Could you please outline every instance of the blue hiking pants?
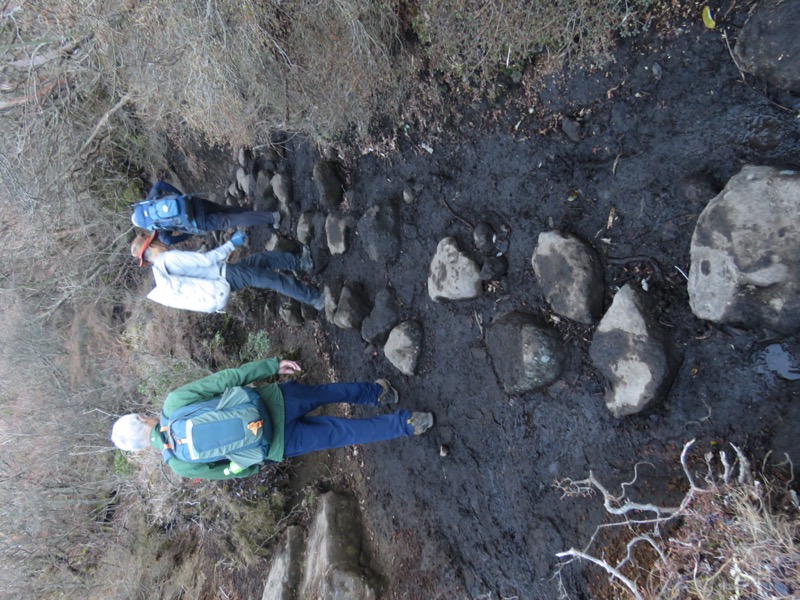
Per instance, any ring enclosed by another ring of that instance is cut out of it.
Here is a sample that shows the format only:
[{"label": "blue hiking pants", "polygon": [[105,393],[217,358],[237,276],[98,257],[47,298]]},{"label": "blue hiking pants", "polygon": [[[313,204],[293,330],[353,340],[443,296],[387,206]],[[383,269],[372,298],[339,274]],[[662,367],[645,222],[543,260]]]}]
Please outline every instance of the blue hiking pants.
[{"label": "blue hiking pants", "polygon": [[251,287],[272,290],[306,304],[312,304],[320,295],[319,291],[299,281],[292,276],[276,272],[281,270],[292,271],[300,269],[300,258],[294,254],[287,252],[263,252],[248,256],[236,263],[230,263],[226,265],[226,278],[233,291],[246,287]]},{"label": "blue hiking pants", "polygon": [[248,208],[218,204],[201,198],[192,198],[195,210],[195,218],[198,228],[205,231],[217,231],[231,228],[264,225],[272,225],[275,219],[272,212],[254,211]]},{"label": "blue hiking pants", "polygon": [[327,416],[307,416],[307,414],[323,404],[344,403],[380,406],[377,400],[383,391],[380,385],[373,383],[336,383],[311,386],[290,381],[279,385],[284,398],[285,412],[285,443],[284,456],[288,458],[315,451],[331,449],[352,445],[375,442],[413,435],[413,428],[407,423],[411,415],[407,410],[360,419],[352,419]]}]

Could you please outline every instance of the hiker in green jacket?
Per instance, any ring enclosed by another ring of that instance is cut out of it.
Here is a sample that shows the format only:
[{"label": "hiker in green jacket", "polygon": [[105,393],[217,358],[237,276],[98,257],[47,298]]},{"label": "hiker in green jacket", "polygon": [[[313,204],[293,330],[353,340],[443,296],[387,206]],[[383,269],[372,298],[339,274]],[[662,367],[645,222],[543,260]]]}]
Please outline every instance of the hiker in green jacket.
[{"label": "hiker in green jacket", "polygon": [[180,387],[167,395],[160,419],[134,414],[126,415],[115,421],[111,438],[116,447],[123,450],[136,451],[151,447],[161,452],[166,463],[178,475],[189,478],[220,479],[249,476],[257,472],[261,463],[275,462],[310,452],[421,434],[433,426],[433,414],[426,412],[411,412],[404,410],[362,419],[350,419],[326,416],[307,416],[319,405],[339,402],[377,406],[396,404],[399,398],[396,390],[384,378],[372,383],[335,383],[310,386],[292,380],[253,388],[248,385],[278,374],[291,375],[302,370],[298,362],[273,358],[249,363],[237,368],[227,369]]}]

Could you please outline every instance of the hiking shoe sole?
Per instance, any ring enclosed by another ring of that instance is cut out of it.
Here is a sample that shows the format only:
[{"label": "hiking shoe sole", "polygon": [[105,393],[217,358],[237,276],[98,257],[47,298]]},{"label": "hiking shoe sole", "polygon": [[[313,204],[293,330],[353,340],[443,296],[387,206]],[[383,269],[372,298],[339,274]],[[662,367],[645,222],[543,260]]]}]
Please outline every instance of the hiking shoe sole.
[{"label": "hiking shoe sole", "polygon": [[384,379],[379,379],[374,382],[382,387],[383,390],[377,401],[382,405],[397,404],[399,401],[399,395],[395,388],[393,388],[388,380]]},{"label": "hiking shoe sole", "polygon": [[432,413],[428,412],[413,412],[407,423],[412,426],[414,435],[421,435],[431,428],[434,424],[434,418]]}]

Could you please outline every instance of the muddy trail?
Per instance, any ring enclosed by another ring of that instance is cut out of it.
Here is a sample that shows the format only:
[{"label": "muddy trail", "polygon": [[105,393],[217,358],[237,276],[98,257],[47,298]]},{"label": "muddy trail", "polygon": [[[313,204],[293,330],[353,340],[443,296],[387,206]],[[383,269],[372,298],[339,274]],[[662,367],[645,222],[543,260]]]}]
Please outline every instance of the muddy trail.
[{"label": "muddy trail", "polygon": [[[401,407],[435,412],[437,427],[422,437],[341,451],[333,481],[353,486],[361,501],[370,563],[383,577],[383,598],[557,598],[560,585],[573,598],[596,597],[604,575],[590,564],[569,565],[556,577],[557,552],[584,545],[606,517],[599,498],[563,498],[554,480],[586,477],[590,470],[613,491],[632,478],[635,463],[643,461],[637,483],[626,490],[631,499],[677,505],[685,488],[678,459],[684,443],[696,437],[695,458],[733,442],[758,460],[772,449],[800,459],[799,382],[784,378],[774,364],[775,344],[791,357],[800,356],[799,341],[705,323],[690,314],[686,285],[690,240],[697,217],[707,202],[745,163],[800,168],[800,103],[740,75],[719,32],[693,26],[662,39],[654,35],[623,43],[614,61],[601,70],[579,69],[534,82],[508,83],[508,92],[499,102],[450,107],[442,132],[408,130],[397,135],[395,152],[386,157],[375,151],[349,162],[344,174],[350,211],[357,217],[375,203],[395,201],[403,218],[401,255],[392,265],[372,262],[356,237],[347,253],[333,257],[316,277],[317,283],[359,283],[372,301],[383,287],[394,288],[404,318],[418,319],[424,326],[423,348],[416,376],[405,377],[355,331],[339,329],[320,315],[323,349],[329,353],[336,379],[357,381],[389,376],[401,394]],[[503,391],[485,344],[485,331],[496,315],[516,309],[552,320],[530,262],[540,232],[556,229],[574,233],[591,242],[605,259],[605,308],[623,284],[645,285],[684,360],[666,401],[645,413],[616,420],[604,406],[604,383],[587,356],[594,328],[556,319],[572,358],[562,379],[538,392],[512,397]],[[463,250],[482,260],[472,241],[472,225],[485,220],[508,235],[508,273],[475,301],[433,303],[427,291],[428,266],[440,239],[454,235]],[[304,212],[320,210],[311,175],[319,149],[294,136],[283,145],[294,198]],[[405,189],[414,193],[413,203],[402,200]]]}]

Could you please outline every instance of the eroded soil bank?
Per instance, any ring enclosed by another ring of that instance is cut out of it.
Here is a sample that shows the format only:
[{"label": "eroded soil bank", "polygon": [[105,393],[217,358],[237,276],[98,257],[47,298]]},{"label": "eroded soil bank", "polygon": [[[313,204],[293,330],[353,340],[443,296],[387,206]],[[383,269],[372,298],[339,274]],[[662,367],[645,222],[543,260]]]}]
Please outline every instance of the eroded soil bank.
[{"label": "eroded soil bank", "polygon": [[[395,288],[403,317],[420,319],[425,328],[423,351],[416,377],[403,377],[355,331],[344,331],[320,319],[338,380],[369,380],[386,375],[395,382],[405,407],[434,411],[438,427],[423,437],[341,452],[337,464],[361,495],[372,563],[384,576],[386,598],[556,598],[555,552],[584,545],[604,517],[598,498],[563,498],[552,482],[563,477],[583,478],[591,470],[610,487],[631,479],[635,462],[647,461],[629,494],[643,501],[677,502],[681,489],[678,455],[686,440],[697,438],[696,455],[732,442],[759,458],[772,448],[800,460],[797,411],[799,386],[770,369],[764,356],[769,334],[713,326],[692,317],[686,291],[690,237],[711,186],[718,189],[746,163],[800,168],[800,127],[797,102],[740,75],[719,33],[692,26],[665,39],[652,35],[621,47],[614,63],[599,71],[581,70],[553,77],[536,85],[524,79],[497,105],[453,106],[449,126],[440,133],[410,130],[397,136],[397,152],[389,157],[368,154],[348,164],[347,181],[351,210],[358,216],[374,203],[396,200],[403,218],[402,253],[394,265],[371,262],[356,240],[348,253],[333,258],[317,280],[359,282],[371,298],[385,285]],[[606,261],[606,307],[618,286],[645,278],[664,324],[683,353],[683,363],[666,402],[646,414],[615,420],[603,405],[603,385],[587,357],[593,329],[562,321],[559,326],[572,350],[572,361],[562,380],[539,392],[511,398],[500,387],[484,342],[484,331],[496,314],[514,309],[550,316],[529,262],[540,232],[554,228],[579,234],[609,258],[649,257],[645,260]],[[427,297],[427,268],[439,239],[455,235],[463,249],[474,250],[470,226],[483,219],[510,231],[509,274],[475,301],[438,304]],[[305,210],[318,210],[311,173],[318,151],[294,137],[286,145],[296,199]],[[592,597],[593,566],[583,565],[563,571],[563,586],[575,599]],[[790,356],[800,356],[797,339],[778,340]],[[561,128],[566,118],[573,118],[572,139]],[[412,205],[401,200],[406,187],[416,193]],[[440,444],[449,445],[449,456],[440,457]]]}]

